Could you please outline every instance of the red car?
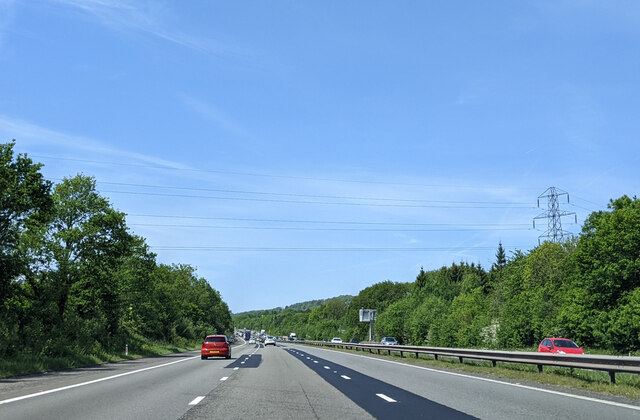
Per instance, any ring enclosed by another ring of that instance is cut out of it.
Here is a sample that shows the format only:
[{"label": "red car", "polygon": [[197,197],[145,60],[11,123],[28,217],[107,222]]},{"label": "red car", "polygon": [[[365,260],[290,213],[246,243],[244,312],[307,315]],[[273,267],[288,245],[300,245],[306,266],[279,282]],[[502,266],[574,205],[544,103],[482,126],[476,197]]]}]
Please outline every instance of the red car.
[{"label": "red car", "polygon": [[205,339],[202,345],[201,350],[201,359],[204,360],[211,356],[224,357],[228,359],[231,358],[231,349],[226,335],[208,335]]},{"label": "red car", "polygon": [[584,354],[583,348],[579,346],[574,342],[568,339],[562,338],[546,338],[539,344],[538,348],[538,352],[546,352],[560,354]]}]

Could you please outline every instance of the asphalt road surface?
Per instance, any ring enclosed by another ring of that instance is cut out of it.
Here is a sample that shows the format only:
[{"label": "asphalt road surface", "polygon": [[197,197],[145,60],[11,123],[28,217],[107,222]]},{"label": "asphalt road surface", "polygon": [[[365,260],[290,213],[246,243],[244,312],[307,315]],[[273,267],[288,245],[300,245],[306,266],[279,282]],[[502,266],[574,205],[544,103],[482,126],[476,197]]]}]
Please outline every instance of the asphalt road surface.
[{"label": "asphalt road surface", "polygon": [[0,419],[232,419],[256,417],[287,419],[420,419],[538,419],[561,418],[600,419],[640,419],[640,403],[633,401],[604,399],[600,396],[520,384],[463,374],[413,366],[367,356],[281,342],[277,347],[245,344],[234,346],[231,360],[219,359],[200,360],[199,352],[195,352],[109,364],[102,366],[0,380]]}]

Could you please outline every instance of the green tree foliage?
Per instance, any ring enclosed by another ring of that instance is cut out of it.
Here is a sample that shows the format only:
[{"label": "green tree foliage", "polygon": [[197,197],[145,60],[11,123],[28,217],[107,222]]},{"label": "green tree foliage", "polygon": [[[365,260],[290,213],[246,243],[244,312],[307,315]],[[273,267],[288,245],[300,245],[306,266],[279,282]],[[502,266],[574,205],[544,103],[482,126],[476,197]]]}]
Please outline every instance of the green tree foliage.
[{"label": "green tree foliage", "polygon": [[407,298],[403,298],[392,303],[378,316],[374,325],[374,332],[376,337],[393,336],[401,344],[409,343],[411,339],[410,323],[408,321],[413,310],[415,308],[413,299]]},{"label": "green tree foliage", "polygon": [[328,339],[339,335],[342,328],[342,321],[347,312],[348,306],[343,300],[337,299],[332,299],[323,305],[314,307],[310,312],[307,324],[307,337],[316,340]]},{"label": "green tree foliage", "polygon": [[412,312],[408,321],[411,337],[408,342],[415,345],[422,345],[435,346],[435,341],[433,335],[434,330],[448,311],[449,307],[449,303],[440,297],[430,294],[426,294],[419,299],[419,303]]},{"label": "green tree foliage", "polygon": [[228,333],[232,331],[231,316],[227,306],[222,300],[218,292],[211,287],[205,279],[196,277],[194,268],[187,265],[176,265],[172,266],[160,265],[156,270],[153,277],[156,285],[157,314],[161,327],[150,333],[166,341],[172,342],[181,338],[191,340],[199,338],[212,333]]},{"label": "green tree foliage", "polygon": [[562,335],[563,331],[556,323],[556,319],[560,306],[560,292],[566,277],[565,267],[570,254],[561,244],[545,242],[526,256],[522,255],[515,259],[505,270],[505,276],[502,301],[503,301],[499,335],[500,344],[505,347],[531,346],[539,341],[541,337]]},{"label": "green tree foliage", "polygon": [[359,322],[359,309],[375,309],[379,317],[392,303],[405,297],[409,294],[410,285],[407,283],[395,283],[387,280],[373,285],[364,289],[356,296],[353,299],[349,305],[344,324],[346,331],[345,335],[350,339],[355,338],[362,340],[368,339],[369,331],[369,323]]},{"label": "green tree foliage", "polygon": [[137,343],[140,347],[152,339],[177,344],[199,341],[207,333],[230,333],[232,328],[230,311],[216,290],[204,279],[197,277],[193,268],[184,265],[158,266],[144,239],[133,235],[126,226],[125,215],[113,209],[108,201],[95,190],[95,179],[81,175],[65,179],[51,191],[52,184],[39,173],[40,167],[24,156],[13,157],[12,149],[15,143],[0,145],[0,286],[3,295],[0,310],[0,355],[33,354],[59,357],[75,353],[89,354],[123,348],[125,343]]},{"label": "green tree foliage", "polygon": [[0,295],[2,299],[0,306],[0,355],[17,351],[17,343],[24,328],[25,312],[34,305],[23,296],[21,285],[28,273],[28,266],[35,257],[23,239],[25,232],[36,230],[50,217],[52,206],[51,191],[52,183],[44,179],[40,172],[41,164],[35,164],[25,155],[14,156],[13,152],[14,142],[0,145]]},{"label": "green tree foliage", "polygon": [[608,348],[631,350],[640,348],[640,338],[632,333],[623,332],[620,327],[628,323],[628,319],[620,319],[615,317],[625,314],[633,318],[637,292],[640,287],[640,202],[636,197],[632,198],[624,196],[609,203],[609,211],[593,212],[585,222],[580,240],[577,244],[572,264],[573,271],[564,292],[565,299],[559,320],[570,333],[586,344]]},{"label": "green tree foliage", "polygon": [[[69,343],[79,340],[86,346],[100,345],[108,348],[116,344],[110,341],[118,335],[119,321],[122,309],[118,303],[118,281],[115,275],[122,259],[130,256],[133,239],[126,228],[124,214],[113,210],[107,201],[96,192],[94,179],[79,175],[73,178],[67,178],[57,185],[53,193],[54,205],[54,217],[44,238],[42,250],[49,258],[51,265],[45,280],[50,295],[54,300],[57,309],[52,314],[53,326]],[[74,330],[67,329],[68,325],[75,325]],[[63,336],[70,333],[70,337]]]},{"label": "green tree foliage", "polygon": [[296,311],[304,311],[312,309],[317,306],[324,305],[330,300],[339,300],[343,302],[347,305],[349,304],[353,297],[354,296],[348,295],[343,295],[328,299],[320,299],[302,302],[287,306],[285,309],[290,309]]}]

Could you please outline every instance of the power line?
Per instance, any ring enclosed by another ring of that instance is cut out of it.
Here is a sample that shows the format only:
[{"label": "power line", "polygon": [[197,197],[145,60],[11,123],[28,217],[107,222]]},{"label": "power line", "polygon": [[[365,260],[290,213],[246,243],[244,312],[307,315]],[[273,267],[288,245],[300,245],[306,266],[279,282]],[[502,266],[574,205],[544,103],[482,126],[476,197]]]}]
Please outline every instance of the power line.
[{"label": "power line", "polygon": [[235,171],[229,171],[210,169],[189,168],[154,165],[149,165],[119,162],[102,161],[64,157],[41,155],[29,155],[30,157],[57,160],[91,163],[101,165],[123,166],[186,172],[212,173],[226,175],[257,177],[300,180],[310,181],[337,182],[376,185],[413,186],[437,188],[453,188],[476,189],[482,189],[489,188],[493,190],[508,189],[507,187],[485,186],[481,187],[468,185],[444,184],[404,183],[396,182],[374,181],[333,178],[310,177],[286,175],[247,172]]},{"label": "power line", "polygon": [[486,205],[488,206],[474,205],[463,206],[455,205],[421,205],[399,204],[365,203],[332,202],[326,201],[308,201],[290,200],[270,199],[258,198],[236,197],[209,196],[199,195],[177,194],[125,191],[106,190],[102,190],[103,193],[137,195],[167,197],[196,198],[236,201],[266,202],[277,203],[302,204],[327,205],[357,206],[378,207],[424,208],[445,208],[468,209],[474,209],[533,208],[532,206],[512,206]]},{"label": "power line", "polygon": [[431,200],[417,199],[386,198],[370,197],[346,196],[325,195],[313,194],[286,193],[266,192],[206,188],[182,187],[143,184],[127,183],[123,183],[96,181],[99,184],[153,188],[194,191],[217,192],[243,194],[266,195],[291,197],[314,198],[342,199],[349,200],[389,201],[404,202],[452,204],[488,204],[511,205],[523,205],[530,207],[527,203],[519,202],[476,201]]},{"label": "power line", "polygon": [[393,229],[371,228],[346,228],[342,227],[338,228],[302,227],[272,227],[250,226],[223,226],[201,225],[162,224],[142,223],[128,223],[129,226],[150,227],[194,228],[203,229],[218,229],[222,230],[226,229],[243,230],[279,230],[302,231],[341,231],[364,232],[467,232],[490,231],[514,231],[531,230],[522,228],[489,228],[471,229],[467,228],[439,229],[432,228],[432,229],[417,228],[409,229]]},{"label": "power line", "polygon": [[[414,248],[384,248],[362,247],[325,248],[301,247],[250,247],[214,246],[150,246],[151,249],[158,250],[185,251],[219,251],[242,252],[303,252],[393,252],[397,251],[402,252],[432,252],[453,251],[457,252],[471,250],[495,250],[495,247],[436,247]],[[518,247],[504,247],[507,249],[522,249]]]},{"label": "power line", "polygon": [[388,222],[374,222],[352,221],[332,221],[312,220],[298,219],[300,220],[282,219],[246,218],[226,217],[198,216],[163,215],[153,214],[144,214],[130,213],[126,216],[139,217],[182,219],[209,220],[240,221],[249,222],[291,223],[322,224],[357,225],[366,225],[401,226],[465,226],[470,227],[477,226],[488,227],[503,226],[521,227],[530,225],[521,223],[517,224],[495,223],[410,223]]}]

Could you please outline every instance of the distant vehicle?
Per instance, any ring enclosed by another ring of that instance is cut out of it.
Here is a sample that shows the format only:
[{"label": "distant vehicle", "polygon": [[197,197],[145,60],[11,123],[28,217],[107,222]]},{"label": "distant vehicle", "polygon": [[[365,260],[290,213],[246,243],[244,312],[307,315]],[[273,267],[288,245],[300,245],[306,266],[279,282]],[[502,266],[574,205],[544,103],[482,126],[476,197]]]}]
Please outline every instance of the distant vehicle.
[{"label": "distant vehicle", "polygon": [[251,337],[251,332],[250,330],[246,330],[245,333],[245,340],[249,340]]},{"label": "distant vehicle", "polygon": [[248,343],[251,344],[256,344],[256,340],[254,338],[250,338]]},{"label": "distant vehicle", "polygon": [[538,345],[538,352],[545,352],[559,354],[584,354],[584,349],[571,340],[563,338],[546,338]]},{"label": "distant vehicle", "polygon": [[358,339],[352,339],[348,342],[354,344],[359,344],[360,342],[360,340]]},{"label": "distant vehicle", "polygon": [[332,338],[331,342],[334,343],[341,343],[343,342],[341,338],[339,337],[336,337]]},{"label": "distant vehicle", "polygon": [[398,343],[394,337],[383,337],[380,343],[384,345],[398,345]]},{"label": "distant vehicle", "polygon": [[275,338],[271,336],[267,336],[265,339],[264,344],[265,348],[268,345],[273,345],[274,347],[276,346],[276,342]]},{"label": "distant vehicle", "polygon": [[296,333],[292,332],[289,336],[289,340],[294,341],[295,341],[297,337]]},{"label": "distant vehicle", "polygon": [[202,345],[201,350],[201,359],[205,360],[209,357],[215,356],[220,357],[231,358],[231,349],[228,341],[226,335],[208,335],[205,339]]}]

